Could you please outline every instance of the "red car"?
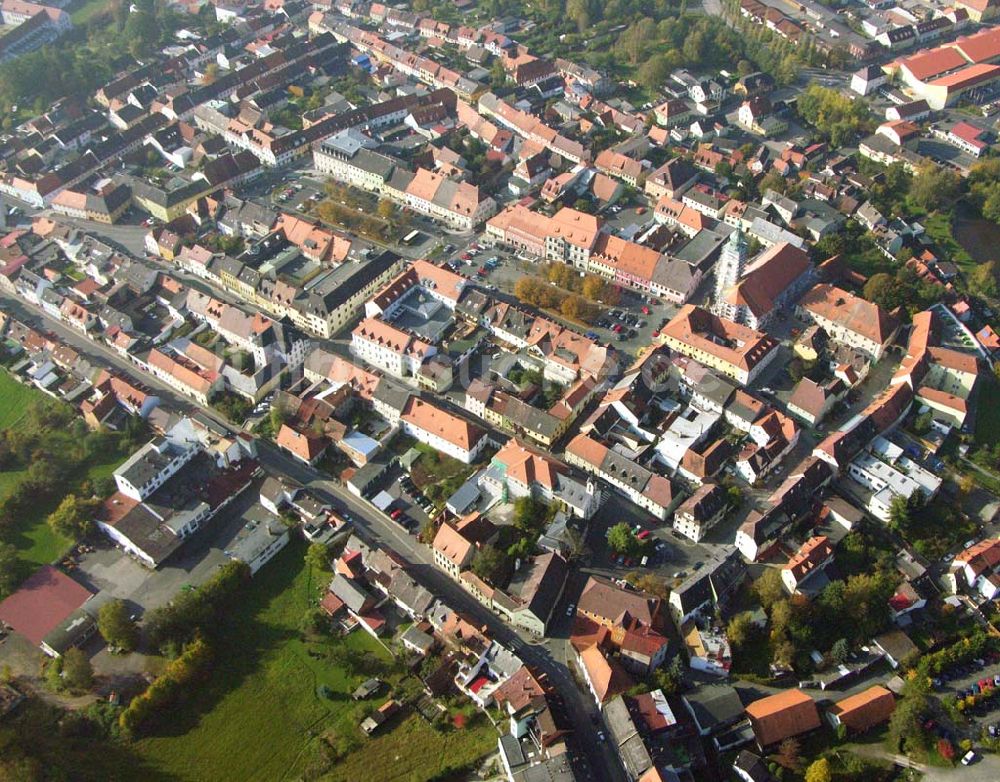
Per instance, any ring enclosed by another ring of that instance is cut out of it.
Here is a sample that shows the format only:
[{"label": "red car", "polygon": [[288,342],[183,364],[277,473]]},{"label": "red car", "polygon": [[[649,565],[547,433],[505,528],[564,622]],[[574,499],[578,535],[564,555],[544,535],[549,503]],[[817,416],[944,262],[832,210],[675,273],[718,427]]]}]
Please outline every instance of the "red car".
[{"label": "red car", "polygon": [[650,530],[643,530],[636,536],[638,540],[644,540],[650,536]]},{"label": "red car", "polygon": [[477,272],[479,275],[484,276],[488,273],[488,270],[484,267],[479,267],[478,271]]},{"label": "red car", "polygon": [[612,328],[613,332],[617,334],[621,332],[622,328],[621,324],[614,324]]},{"label": "red car", "polygon": [[641,307],[641,313],[648,316],[650,313],[650,309],[649,307],[645,305]]},{"label": "red car", "polygon": [[390,518],[393,520],[398,520],[402,516],[403,512],[402,510],[397,508],[390,513]]},{"label": "red car", "polygon": [[467,261],[471,260],[472,256],[470,253],[466,252],[461,255],[462,260]]}]

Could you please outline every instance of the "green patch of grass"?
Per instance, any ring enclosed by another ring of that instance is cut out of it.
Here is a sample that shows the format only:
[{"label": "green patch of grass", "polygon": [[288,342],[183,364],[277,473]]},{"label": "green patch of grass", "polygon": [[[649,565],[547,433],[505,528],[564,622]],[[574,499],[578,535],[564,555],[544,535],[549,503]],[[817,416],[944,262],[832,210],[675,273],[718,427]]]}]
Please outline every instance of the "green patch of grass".
[{"label": "green patch of grass", "polygon": [[[994,404],[977,404],[976,409],[976,416],[974,437],[976,446],[981,447],[992,447],[995,443],[1000,442],[1000,405]],[[998,399],[997,395],[1000,391],[1000,385],[992,374],[984,371],[980,376],[979,388],[977,392],[979,401]]]},{"label": "green patch of grass", "polygon": [[[73,541],[53,531],[47,523],[47,517],[61,501],[61,496],[33,506],[30,513],[21,515],[11,530],[10,540],[16,547],[26,574],[37,567],[57,560],[69,549]],[[42,398],[42,392],[22,384],[5,372],[0,371],[0,429],[12,429],[18,426],[31,402]],[[100,461],[95,461],[88,465],[84,477],[92,481],[110,477],[123,459],[117,454],[109,453]],[[27,473],[27,469],[0,471],[0,499],[4,498],[17,486]]]},{"label": "green patch of grass", "polygon": [[71,13],[71,20],[74,26],[80,26],[89,22],[104,12],[110,10],[110,4],[105,0],[83,0]]},{"label": "green patch of grass", "polygon": [[30,387],[21,384],[6,372],[0,372],[0,429],[9,429],[15,427],[22,418],[29,403],[41,393]]},{"label": "green patch of grass", "polygon": [[923,217],[921,223],[925,229],[928,236],[932,238],[939,249],[962,269],[963,273],[968,273],[977,265],[969,254],[958,242],[953,235],[952,224],[952,215],[948,213],[935,213]]},{"label": "green patch of grass", "polygon": [[[390,656],[378,642],[360,630],[343,639],[327,637],[306,641],[297,628],[306,609],[316,604],[318,593],[329,574],[316,575],[303,563],[304,544],[295,541],[257,574],[227,626],[221,629],[214,644],[217,666],[207,682],[163,721],[165,733],[138,741],[135,747],[150,764],[175,780],[272,780],[297,778],[321,747],[322,737],[350,740],[358,745],[333,772],[347,779],[428,779],[446,758],[460,751],[477,758],[495,744],[495,731],[465,741],[462,732],[452,731],[435,744],[438,733],[417,716],[404,716],[372,740],[363,739],[357,724],[388,696],[356,704],[349,695],[371,672],[347,672],[329,656],[337,646],[345,645],[353,659],[377,660],[386,671],[378,676],[391,684],[399,679],[389,666]],[[321,684],[334,693],[329,700],[316,693]]]},{"label": "green patch of grass", "polygon": [[463,729],[450,729],[443,732],[431,727],[420,715],[412,714],[387,733],[378,735],[335,767],[327,779],[348,782],[372,778],[372,769],[377,765],[377,779],[419,782],[429,779],[443,779],[446,775],[466,768],[496,748],[497,734],[482,715],[476,714]]}]

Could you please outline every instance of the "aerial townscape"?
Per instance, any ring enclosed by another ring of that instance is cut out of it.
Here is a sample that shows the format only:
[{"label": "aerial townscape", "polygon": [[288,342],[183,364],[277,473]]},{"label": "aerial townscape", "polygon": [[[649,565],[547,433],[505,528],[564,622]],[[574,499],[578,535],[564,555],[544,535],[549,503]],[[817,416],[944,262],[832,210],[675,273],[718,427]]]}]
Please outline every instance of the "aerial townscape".
[{"label": "aerial townscape", "polygon": [[236,0],[0,0],[0,781],[191,782],[338,780],[353,782],[854,782],[1000,779],[1000,0]]}]

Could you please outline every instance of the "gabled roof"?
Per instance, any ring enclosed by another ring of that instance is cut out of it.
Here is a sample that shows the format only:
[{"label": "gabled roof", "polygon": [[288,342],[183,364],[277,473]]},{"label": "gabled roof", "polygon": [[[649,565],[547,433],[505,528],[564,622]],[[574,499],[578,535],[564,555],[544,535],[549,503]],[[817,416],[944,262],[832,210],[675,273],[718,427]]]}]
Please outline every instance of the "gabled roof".
[{"label": "gabled roof", "polygon": [[402,411],[402,419],[427,433],[441,438],[451,444],[466,451],[471,450],[481,440],[485,433],[481,428],[428,402],[416,397],[410,397]]},{"label": "gabled roof", "polygon": [[474,547],[474,543],[466,538],[457,530],[447,523],[443,523],[440,527],[431,546],[454,564],[458,566],[465,564],[470,553]]},{"label": "gabled roof", "polygon": [[739,306],[745,306],[757,317],[764,315],[772,310],[777,299],[804,273],[810,268],[809,256],[805,251],[787,243],[783,242],[769,248],[747,268],[742,278],[726,294],[727,302]]},{"label": "gabled roof", "polygon": [[888,720],[891,716],[895,707],[895,700],[893,694],[886,688],[876,685],[856,694],[843,699],[835,703],[830,709],[830,713],[838,717],[842,723],[850,730],[858,732],[865,731]]},{"label": "gabled roof", "polygon": [[883,344],[889,340],[898,327],[898,320],[879,306],[833,285],[822,283],[815,286],[802,297],[798,305],[813,314],[835,323],[878,344]]},{"label": "gabled roof", "polygon": [[613,624],[626,626],[637,622],[646,626],[653,626],[659,610],[659,599],[645,593],[623,589],[602,578],[591,576],[586,583],[578,603],[578,610],[600,617]]},{"label": "gabled roof", "polygon": [[580,652],[580,658],[595,692],[598,701],[602,703],[628,690],[634,684],[628,674],[615,659],[606,657],[599,646],[595,644]]},{"label": "gabled roof", "polygon": [[820,719],[816,704],[810,696],[799,689],[789,689],[753,702],[746,707],[746,712],[751,722],[758,744],[762,747],[772,746],[786,739],[815,729],[820,727]]}]

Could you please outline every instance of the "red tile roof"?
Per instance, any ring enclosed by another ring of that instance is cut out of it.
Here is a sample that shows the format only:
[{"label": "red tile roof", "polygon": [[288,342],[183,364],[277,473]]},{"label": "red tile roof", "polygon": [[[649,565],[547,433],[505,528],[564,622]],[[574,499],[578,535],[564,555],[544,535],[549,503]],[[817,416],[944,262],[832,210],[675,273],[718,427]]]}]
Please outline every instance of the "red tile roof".
[{"label": "red tile roof", "polygon": [[762,747],[774,745],[786,739],[820,727],[820,720],[817,708],[812,698],[807,694],[798,689],[790,689],[755,701],[746,707],[746,712],[751,722],[758,744]]},{"label": "red tile roof", "polygon": [[52,566],[46,565],[39,569],[23,583],[19,589],[0,603],[0,619],[37,645],[92,596],[91,591]]}]

